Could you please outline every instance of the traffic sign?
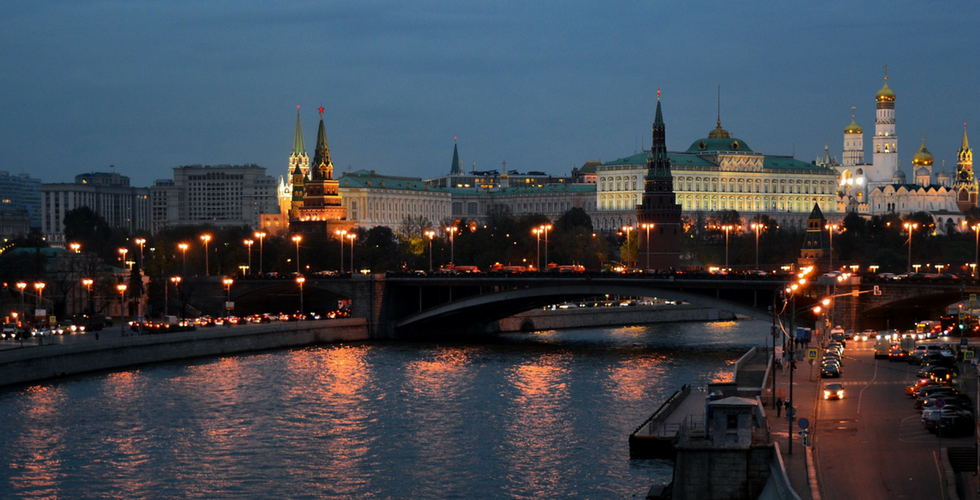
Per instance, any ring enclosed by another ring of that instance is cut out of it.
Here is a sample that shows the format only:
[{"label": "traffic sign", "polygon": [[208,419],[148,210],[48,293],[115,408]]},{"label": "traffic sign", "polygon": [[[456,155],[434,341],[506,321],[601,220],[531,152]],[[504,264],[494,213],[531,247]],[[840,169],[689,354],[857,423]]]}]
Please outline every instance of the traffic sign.
[{"label": "traffic sign", "polygon": [[814,348],[810,348],[807,352],[807,358],[810,359],[816,359],[818,355],[818,349]]},{"label": "traffic sign", "polygon": [[963,356],[964,360],[970,360],[974,359],[975,354],[973,350],[966,350],[963,352]]},{"label": "traffic sign", "polygon": [[970,300],[971,302],[975,302],[977,299],[977,295],[975,294],[970,294]]},{"label": "traffic sign", "polygon": [[807,429],[809,425],[808,419],[806,418],[800,418],[798,422],[799,427],[802,429]]},{"label": "traffic sign", "polygon": [[945,400],[942,398],[937,398],[934,403],[934,407],[939,408],[939,409],[943,408],[946,404]]}]

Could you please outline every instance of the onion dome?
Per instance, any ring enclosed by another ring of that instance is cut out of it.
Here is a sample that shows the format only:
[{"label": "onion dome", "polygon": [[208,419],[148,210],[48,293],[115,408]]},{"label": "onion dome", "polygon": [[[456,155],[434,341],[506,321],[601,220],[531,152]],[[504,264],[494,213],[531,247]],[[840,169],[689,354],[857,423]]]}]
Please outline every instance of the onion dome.
[{"label": "onion dome", "polygon": [[892,184],[907,184],[907,179],[905,173],[899,169],[894,172],[892,179]]},{"label": "onion dome", "polygon": [[852,115],[852,120],[851,124],[846,127],[844,131],[845,134],[861,134],[863,131],[862,127],[857,124],[853,116]]},{"label": "onion dome", "polygon": [[887,77],[886,75],[884,84],[882,88],[878,91],[876,95],[876,99],[878,102],[887,101],[894,101],[896,96],[894,91],[888,87],[887,82]]},{"label": "onion dome", "polygon": [[934,161],[933,155],[928,151],[925,145],[925,141],[923,136],[922,144],[919,150],[913,155],[912,162],[915,167],[924,166],[932,166]]}]

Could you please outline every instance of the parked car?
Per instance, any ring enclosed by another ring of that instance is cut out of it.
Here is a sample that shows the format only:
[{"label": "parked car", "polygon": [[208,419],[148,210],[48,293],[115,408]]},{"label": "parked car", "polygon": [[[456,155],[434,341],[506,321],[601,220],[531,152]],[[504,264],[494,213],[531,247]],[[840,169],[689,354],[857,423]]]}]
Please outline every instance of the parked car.
[{"label": "parked car", "polygon": [[821,378],[840,378],[842,371],[840,365],[831,363],[823,366],[822,365],[820,374]]}]

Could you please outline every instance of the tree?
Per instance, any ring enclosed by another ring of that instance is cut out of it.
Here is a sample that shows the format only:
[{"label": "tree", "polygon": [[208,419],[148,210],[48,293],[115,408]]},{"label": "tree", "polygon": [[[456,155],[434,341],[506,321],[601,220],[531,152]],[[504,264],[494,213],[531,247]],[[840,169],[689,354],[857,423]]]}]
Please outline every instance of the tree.
[{"label": "tree", "polygon": [[576,228],[582,228],[591,234],[593,227],[591,218],[584,209],[578,207],[574,207],[566,211],[555,223],[553,228],[557,231],[571,231]]},{"label": "tree", "polygon": [[79,243],[84,251],[96,253],[104,259],[111,260],[115,255],[111,243],[113,231],[104,218],[85,205],[66,212],[63,222],[66,241]]}]

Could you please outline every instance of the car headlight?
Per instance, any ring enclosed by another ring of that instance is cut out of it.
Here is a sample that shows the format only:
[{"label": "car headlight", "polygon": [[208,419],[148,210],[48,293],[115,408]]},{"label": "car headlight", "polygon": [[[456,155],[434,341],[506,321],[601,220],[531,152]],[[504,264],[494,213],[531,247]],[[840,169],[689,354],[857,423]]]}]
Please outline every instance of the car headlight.
[{"label": "car headlight", "polygon": [[829,390],[825,390],[824,393],[824,399],[829,399],[830,395],[830,391]]},{"label": "car headlight", "polygon": [[844,397],[844,392],[843,390],[839,390],[837,393],[837,397],[841,399]]}]

